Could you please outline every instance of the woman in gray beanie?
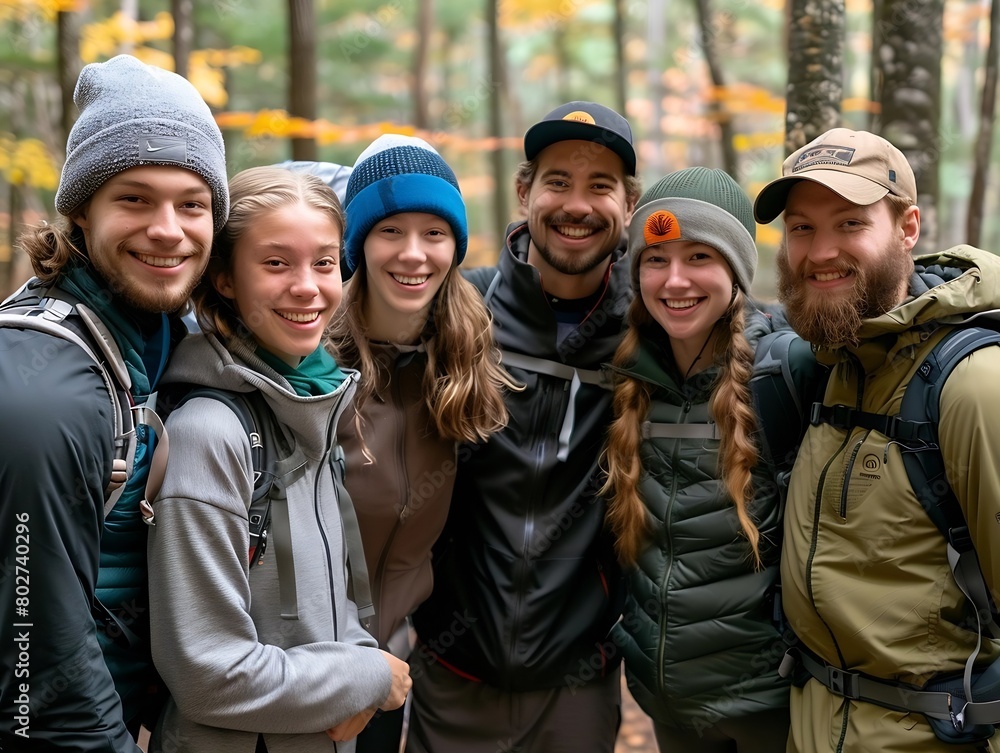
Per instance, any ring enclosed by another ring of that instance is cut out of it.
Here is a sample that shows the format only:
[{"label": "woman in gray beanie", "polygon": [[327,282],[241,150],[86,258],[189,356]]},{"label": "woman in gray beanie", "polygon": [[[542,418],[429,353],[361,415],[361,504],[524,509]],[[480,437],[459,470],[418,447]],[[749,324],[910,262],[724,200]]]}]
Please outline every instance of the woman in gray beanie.
[{"label": "woman in gray beanie", "polygon": [[[786,646],[772,620],[768,601],[776,587],[782,521],[778,474],[789,454],[760,440],[786,434],[797,444],[802,428],[794,409],[758,417],[750,381],[759,376],[790,406],[798,405],[779,373],[764,377],[756,366],[755,352],[782,353],[794,361],[789,372],[801,376],[799,391],[808,393],[815,366],[809,347],[789,331],[773,334],[770,318],[755,308],[749,296],[757,261],[754,224],[750,199],[725,172],[698,167],[671,173],[641,196],[629,229],[629,251],[635,296],[628,314],[629,328],[615,356],[615,420],[609,431],[605,458],[608,517],[621,561],[631,569],[624,617],[612,635],[623,653],[630,691],[651,718],[661,751],[699,750],[703,753],[777,753],[784,750],[788,727],[788,683],[776,671]],[[762,422],[785,422],[772,432]]]}]

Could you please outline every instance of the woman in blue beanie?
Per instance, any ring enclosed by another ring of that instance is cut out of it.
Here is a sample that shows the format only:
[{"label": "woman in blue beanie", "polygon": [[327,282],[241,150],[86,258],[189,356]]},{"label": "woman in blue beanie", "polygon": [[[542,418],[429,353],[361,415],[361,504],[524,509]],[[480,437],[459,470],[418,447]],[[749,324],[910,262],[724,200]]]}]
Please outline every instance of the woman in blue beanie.
[{"label": "woman in blue beanie", "polygon": [[[615,416],[606,445],[608,517],[621,561],[631,569],[625,614],[612,635],[623,654],[630,691],[652,720],[661,752],[774,753],[784,752],[788,729],[789,684],[776,671],[787,645],[772,620],[771,600],[777,585],[782,519],[779,474],[804,429],[781,373],[763,375],[756,367],[755,351],[781,352],[799,393],[808,394],[817,370],[809,347],[790,331],[772,335],[771,319],[756,308],[748,295],[757,263],[752,205],[743,191],[725,172],[697,167],[670,174],[648,189],[639,201],[628,232],[634,296],[628,315],[629,328],[615,356]],[[751,379],[767,379],[793,410],[757,416]],[[788,449],[764,448],[761,437],[791,436]],[[778,351],[779,336],[789,352]]]},{"label": "woman in blue beanie", "polygon": [[[239,173],[230,183],[231,211],[215,242],[207,273],[192,297],[202,332],[182,341],[163,380],[181,394],[197,387],[167,418],[170,449],[161,491],[152,500],[148,545],[150,569],[152,654],[171,695],[156,727],[151,750],[228,753],[354,750],[353,740],[377,710],[400,708],[411,685],[406,663],[381,650],[361,625],[357,608],[349,598],[345,566],[345,540],[350,541],[350,505],[343,488],[335,428],[356,387],[357,373],[342,368],[323,346],[324,333],[342,299],[340,264],[343,214],[335,194],[319,177],[264,166]],[[251,538],[251,505],[259,475],[273,476],[263,535]],[[281,447],[280,463],[260,465],[253,458],[260,446]],[[227,401],[251,406],[254,432]]]},{"label": "woman in blue beanie", "polygon": [[[382,648],[406,659],[411,647],[407,618],[432,591],[431,548],[443,529],[450,506],[460,442],[464,453],[503,427],[508,419],[502,391],[517,387],[500,364],[500,353],[493,340],[490,317],[478,291],[457,272],[465,255],[468,236],[465,205],[454,172],[428,143],[417,138],[388,134],[377,139],[359,157],[349,179],[346,198],[347,226],[344,242],[344,266],[352,277],[331,339],[339,362],[361,372],[361,382],[352,409],[344,413],[337,430],[346,455],[346,483],[357,512],[372,588],[375,617],[370,629]],[[358,751],[397,751],[404,717],[401,711],[381,717],[359,737]]]}]

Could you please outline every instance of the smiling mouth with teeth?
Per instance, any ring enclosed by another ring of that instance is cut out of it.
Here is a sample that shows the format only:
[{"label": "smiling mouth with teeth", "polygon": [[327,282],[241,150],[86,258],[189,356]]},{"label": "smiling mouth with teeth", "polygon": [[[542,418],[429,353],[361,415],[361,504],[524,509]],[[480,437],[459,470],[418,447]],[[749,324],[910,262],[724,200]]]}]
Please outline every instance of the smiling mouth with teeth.
[{"label": "smiling mouth with teeth", "polygon": [[674,309],[686,309],[694,306],[701,300],[696,298],[689,299],[684,299],[680,300],[668,299],[664,300],[665,305],[669,308]]},{"label": "smiling mouth with teeth", "polygon": [[571,238],[582,238],[587,237],[595,233],[596,229],[585,227],[576,227],[557,225],[553,228],[561,234]]},{"label": "smiling mouth with teeth", "polygon": [[153,256],[137,253],[133,254],[137,259],[146,264],[151,266],[165,268],[170,268],[178,266],[184,259],[184,257],[161,257]]},{"label": "smiling mouth with teeth", "polygon": [[429,279],[429,275],[413,276],[415,277],[404,276],[390,273],[395,280],[401,284],[414,286],[423,284],[425,282]]},{"label": "smiling mouth with teeth", "polygon": [[300,323],[308,323],[314,321],[319,318],[319,312],[296,313],[276,311],[279,316],[293,322]]},{"label": "smiling mouth with teeth", "polygon": [[821,273],[814,273],[813,277],[818,281],[821,282],[831,281],[847,277],[849,273],[838,271],[837,272]]}]

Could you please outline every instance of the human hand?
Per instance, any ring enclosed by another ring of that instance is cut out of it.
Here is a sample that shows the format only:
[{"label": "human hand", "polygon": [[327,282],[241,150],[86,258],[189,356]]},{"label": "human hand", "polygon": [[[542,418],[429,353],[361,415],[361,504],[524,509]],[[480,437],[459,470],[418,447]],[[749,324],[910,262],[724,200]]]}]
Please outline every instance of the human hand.
[{"label": "human hand", "polygon": [[409,675],[409,667],[407,663],[382,650],[382,655],[388,664],[392,675],[392,686],[388,697],[380,708],[386,711],[391,711],[402,706],[412,685],[412,681]]},{"label": "human hand", "polygon": [[363,730],[375,713],[375,709],[367,709],[343,721],[326,731],[326,733],[330,739],[336,742],[343,742],[354,738]]}]

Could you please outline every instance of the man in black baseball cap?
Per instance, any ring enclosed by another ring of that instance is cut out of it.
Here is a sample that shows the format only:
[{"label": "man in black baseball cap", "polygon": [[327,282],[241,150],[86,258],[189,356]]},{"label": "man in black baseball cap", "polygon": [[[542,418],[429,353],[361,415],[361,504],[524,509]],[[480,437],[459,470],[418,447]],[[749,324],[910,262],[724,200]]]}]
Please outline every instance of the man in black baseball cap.
[{"label": "man in black baseball cap", "polygon": [[626,175],[634,176],[636,172],[636,159],[630,125],[621,115],[605,106],[586,101],[573,101],[555,108],[539,122],[529,128],[524,137],[525,156],[529,161],[535,160],[541,151],[556,142],[574,140],[586,141],[605,146],[617,154],[623,161]]},{"label": "man in black baseball cap", "polygon": [[497,267],[472,270],[467,276],[483,294],[492,314],[505,366],[527,389],[507,394],[508,427],[484,443],[460,447],[452,511],[435,560],[435,591],[414,617],[421,644],[410,658],[414,688],[407,751],[440,753],[495,753],[498,749],[537,752],[612,753],[619,720],[620,692],[619,653],[607,637],[622,610],[623,582],[604,523],[605,508],[592,482],[611,413],[611,393],[602,381],[601,364],[610,361],[620,340],[631,294],[624,235],[640,192],[630,126],[619,114],[597,103],[577,101],[559,106],[526,131],[525,160],[519,167],[514,184],[526,220],[509,225]]}]

